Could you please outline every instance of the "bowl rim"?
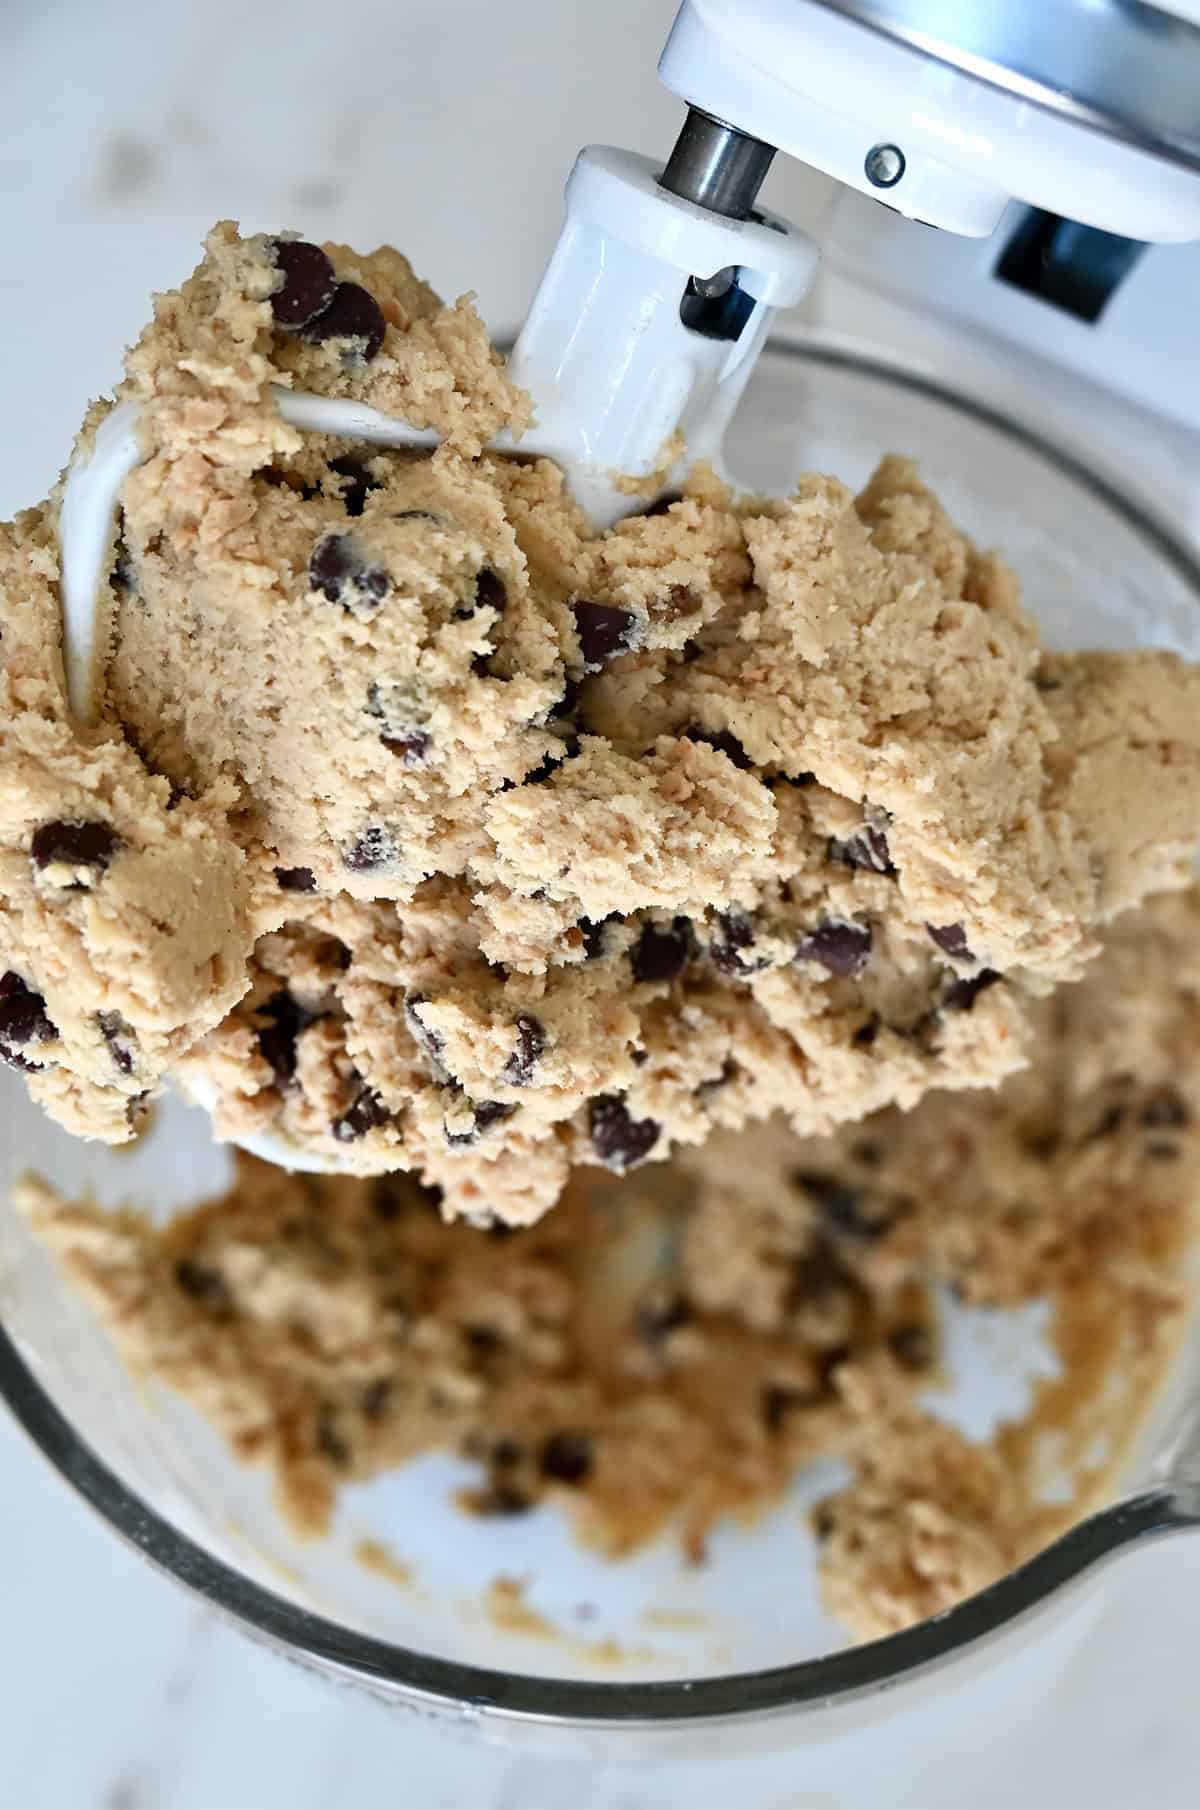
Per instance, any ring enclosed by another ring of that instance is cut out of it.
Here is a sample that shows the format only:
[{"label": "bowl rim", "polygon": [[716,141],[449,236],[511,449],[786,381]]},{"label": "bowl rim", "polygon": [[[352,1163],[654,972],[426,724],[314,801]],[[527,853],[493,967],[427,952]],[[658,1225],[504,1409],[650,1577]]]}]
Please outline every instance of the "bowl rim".
[{"label": "bowl rim", "polygon": [[[955,1662],[1035,1613],[1068,1586],[1131,1542],[1194,1526],[1194,1515],[1166,1481],[1086,1517],[1021,1566],[958,1606],[896,1634],[794,1664],[708,1677],[619,1682],[511,1673],[422,1653],[341,1625],[253,1581],[174,1527],[130,1489],[68,1421],[4,1327],[0,1324],[0,1396],[43,1456],[112,1529],[160,1570],[227,1616],[238,1627],[288,1655],[417,1707],[568,1727],[666,1727],[750,1720],[786,1712],[828,1710],[874,1697]],[[1200,604],[1200,563],[1169,529],[1072,451],[995,405],[879,354],[813,333],[770,342],[763,355],[877,378],[972,418],[1064,472],[1117,515],[1181,576]]]}]

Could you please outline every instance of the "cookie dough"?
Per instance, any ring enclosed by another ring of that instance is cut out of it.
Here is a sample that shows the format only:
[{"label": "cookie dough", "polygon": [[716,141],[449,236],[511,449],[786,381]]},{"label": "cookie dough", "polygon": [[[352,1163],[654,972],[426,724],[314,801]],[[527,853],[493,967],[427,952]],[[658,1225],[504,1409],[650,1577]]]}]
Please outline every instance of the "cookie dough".
[{"label": "cookie dough", "polygon": [[[519,1516],[547,1496],[570,1512],[583,1538],[616,1555],[673,1523],[697,1563],[717,1517],[770,1502],[807,1460],[836,1453],[854,1465],[855,1481],[814,1511],[828,1603],[860,1635],[886,1633],[940,1611],[1001,1575],[1086,1509],[1107,1471],[1081,1465],[1075,1500],[1046,1507],[1037,1484],[1046,1427],[1064,1454],[1091,1455],[1103,1433],[1112,1464],[1171,1352],[1182,1319],[1181,1256],[1194,1231],[1200,1112],[1200,897],[1184,895],[1123,919],[1085,980],[1031,1006],[1034,1062],[994,1092],[933,1094],[908,1115],[892,1108],[824,1140],[800,1140],[782,1124],[729,1134],[623,1180],[580,1169],[558,1209],[531,1229],[484,1234],[441,1220],[437,1195],[406,1175],[369,1179],[292,1177],[243,1156],[231,1195],[163,1226],[133,1212],[111,1215],[27,1181],[19,1200],[135,1367],[188,1396],[246,1459],[272,1468],[284,1510],[303,1533],[325,1530],[339,1490],[431,1449],[455,1448],[478,1463],[480,1477],[461,1504],[478,1515]],[[923,1406],[923,1390],[940,1375],[934,1285],[981,1305],[1049,1298],[1063,1375],[1040,1383],[1031,1413],[984,1445],[968,1441]]]},{"label": "cookie dough", "polygon": [[[75,1131],[119,1141],[169,1074],[211,1103],[221,1136],[282,1132],[315,1160],[365,1175],[405,1169],[439,1190],[446,1215],[524,1224],[544,1212],[580,1160],[624,1170],[777,1111],[805,1136],[939,1087],[989,1087],[1026,1060],[1031,999],[1083,971],[1103,924],[1150,893],[1184,884],[1200,826],[1200,671],[1164,654],[1047,656],[1001,559],[970,546],[903,460],[887,459],[859,498],[831,478],[808,477],[787,501],[736,498],[702,470],[686,491],[593,536],[550,462],[486,447],[531,420],[467,300],[445,309],[399,255],[239,234],[221,225],[183,289],[160,298],[117,394],[140,405],[145,459],[125,483],[109,587],[110,631],[98,727],[74,726],[64,704],[57,630],[56,496],[0,533],[0,1048],[49,1110]],[[364,402],[441,436],[434,453],[381,451],[287,425],[271,399],[276,385]]]}]

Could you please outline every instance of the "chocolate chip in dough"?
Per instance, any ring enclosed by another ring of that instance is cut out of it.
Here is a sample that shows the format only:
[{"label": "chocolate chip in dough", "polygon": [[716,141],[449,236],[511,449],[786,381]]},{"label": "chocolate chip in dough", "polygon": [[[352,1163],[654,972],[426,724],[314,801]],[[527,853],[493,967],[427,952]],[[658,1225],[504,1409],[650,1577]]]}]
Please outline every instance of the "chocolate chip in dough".
[{"label": "chocolate chip in dough", "polygon": [[284,868],[276,867],[274,871],[276,880],[281,890],[303,893],[310,893],[316,891],[316,879],[312,870],[306,867]]},{"label": "chocolate chip in dough", "polygon": [[941,999],[942,1010],[957,1011],[968,1011],[972,1009],[979,995],[1002,979],[999,972],[985,968],[975,975],[956,981]]},{"label": "chocolate chip in dough", "polygon": [[58,1030],[47,1014],[44,998],[32,989],[13,971],[7,971],[0,979],[0,1055],[12,1062],[13,1052],[28,1045],[53,1040],[58,1036]]},{"label": "chocolate chip in dough", "polygon": [[339,1141],[344,1143],[356,1141],[372,1130],[382,1127],[391,1120],[392,1115],[378,1094],[373,1089],[363,1088],[346,1112],[334,1121],[331,1126],[332,1135]]},{"label": "chocolate chip in dough", "polygon": [[502,1072],[502,1080],[515,1087],[527,1087],[532,1081],[538,1060],[546,1046],[546,1030],[537,1018],[530,1014],[522,1014],[516,1018],[517,1044]]},{"label": "chocolate chip in dough", "polygon": [[101,821],[51,821],[39,827],[32,838],[31,853],[35,865],[40,871],[52,865],[90,868],[100,872],[106,869],[121,846],[120,840],[110,826]]},{"label": "chocolate chip in dough", "polygon": [[835,975],[847,978],[859,978],[867,967],[872,945],[872,931],[869,925],[853,922],[825,922],[804,937],[797,946],[795,960],[800,961],[814,961]]},{"label": "chocolate chip in dough", "polygon": [[689,953],[688,919],[678,917],[671,927],[650,923],[645,925],[630,957],[635,981],[646,984],[660,984],[674,981],[686,965]]},{"label": "chocolate chip in dough", "polygon": [[134,1057],[126,1042],[135,1039],[132,1030],[118,1012],[103,1012],[97,1015],[97,1024],[112,1056],[114,1064],[120,1073],[130,1076],[134,1067]]},{"label": "chocolate chip in dough", "polygon": [[482,1134],[495,1125],[513,1116],[518,1109],[514,1104],[489,1100],[469,1102],[474,1120],[473,1130],[463,1132],[443,1131],[448,1147],[459,1149],[470,1147],[476,1143]]},{"label": "chocolate chip in dough", "polygon": [[297,1063],[296,1046],[298,1036],[317,1016],[300,1005],[286,989],[281,989],[256,1010],[267,1021],[258,1031],[259,1051],[272,1068],[278,1087],[286,1087],[294,1077]]},{"label": "chocolate chip in dough", "polygon": [[370,826],[342,854],[343,865],[350,871],[364,873],[374,871],[386,865],[395,853],[394,845],[389,835],[381,826]]},{"label": "chocolate chip in dough", "polygon": [[385,337],[386,321],[380,306],[364,287],[351,282],[338,283],[329,304],[299,329],[300,337],[309,343],[321,344],[338,338],[352,342],[355,356],[369,362],[380,350]]},{"label": "chocolate chip in dough", "polygon": [[365,559],[355,539],[349,533],[322,536],[314,546],[308,565],[309,587],[330,602],[341,602],[344,608],[370,612],[378,608],[391,589],[391,578],[385,570]]},{"label": "chocolate chip in dough", "polygon": [[596,1154],[605,1165],[622,1173],[635,1166],[646,1158],[659,1139],[661,1127],[654,1119],[634,1120],[622,1097],[606,1094],[594,1097],[589,1104],[589,1129],[591,1141]]},{"label": "chocolate chip in dough", "polygon": [[637,618],[631,612],[617,606],[584,599],[575,599],[570,605],[573,615],[585,668],[589,671],[598,671],[609,659],[633,646]]},{"label": "chocolate chip in dough", "polygon": [[424,730],[415,728],[403,735],[384,735],[380,737],[381,743],[386,750],[403,761],[404,765],[414,767],[425,764],[432,746],[432,737]]},{"label": "chocolate chip in dough", "polygon": [[585,956],[587,960],[599,959],[605,952],[607,926],[617,920],[620,914],[612,913],[600,920],[581,919],[579,925],[582,934]]},{"label": "chocolate chip in dough", "polygon": [[368,493],[380,487],[379,483],[360,460],[352,456],[335,457],[329,461],[329,470],[345,480],[340,488],[341,502],[348,515],[355,518],[362,517]]},{"label": "chocolate chip in dough", "polygon": [[576,1487],[586,1481],[593,1468],[593,1453],[592,1442],[588,1434],[577,1431],[563,1430],[550,1435],[543,1445],[540,1458],[540,1469],[546,1478]]},{"label": "chocolate chip in dough", "polygon": [[744,978],[767,967],[769,963],[766,957],[757,957],[752,954],[755,939],[753,922],[747,914],[736,909],[717,914],[716,927],[709,945],[709,958],[720,973],[732,978]]},{"label": "chocolate chip in dough", "polygon": [[958,923],[942,926],[937,926],[927,923],[925,927],[930,937],[943,952],[956,959],[972,962],[976,959],[969,948],[964,927]]},{"label": "chocolate chip in dough", "polygon": [[282,284],[269,298],[276,325],[294,332],[305,327],[329,307],[335,296],[337,281],[332,262],[321,248],[305,241],[276,239],[272,246],[275,263],[284,278]]},{"label": "chocolate chip in dough", "polygon": [[865,825],[861,831],[845,841],[831,838],[827,850],[828,858],[854,868],[872,872],[888,877],[896,877],[897,871],[891,857],[889,844],[885,831],[876,825]]}]

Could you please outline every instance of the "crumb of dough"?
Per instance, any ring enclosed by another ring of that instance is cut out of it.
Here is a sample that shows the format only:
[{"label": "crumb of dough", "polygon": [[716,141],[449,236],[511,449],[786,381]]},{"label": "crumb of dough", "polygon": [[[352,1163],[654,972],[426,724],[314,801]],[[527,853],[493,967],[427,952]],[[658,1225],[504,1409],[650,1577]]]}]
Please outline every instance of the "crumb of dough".
[{"label": "crumb of dough", "polygon": [[[1115,925],[1084,979],[1033,1005],[1034,1061],[994,1092],[932,1094],[909,1114],[890,1109],[825,1139],[799,1139],[783,1124],[715,1135],[704,1148],[624,1178],[580,1170],[558,1209],[527,1230],[444,1223],[437,1194],[405,1174],[363,1179],[289,1175],[243,1156],[230,1194],[164,1225],[65,1199],[34,1179],[21,1184],[20,1204],[137,1371],[185,1394],[246,1460],[271,1469],[285,1514],[302,1534],[326,1530],[339,1490],[432,1450],[455,1450],[477,1466],[458,1504],[480,1517],[522,1516],[547,1499],[566,1511],[583,1540],[614,1556],[629,1552],[670,1524],[697,1564],[716,1520],[774,1503],[806,1462],[839,1455],[855,1476],[814,1511],[822,1582],[830,1606],[856,1635],[879,1635],[938,1612],[990,1582],[1049,1539],[1104,1489],[1107,1473],[1084,1460],[1100,1431],[1116,1460],[1171,1351],[1183,1317],[1182,1254],[1194,1232],[1200,1101],[1200,894],[1166,897]],[[981,1305],[1048,1299],[1064,1374],[1039,1384],[1031,1413],[984,1445],[967,1441],[920,1404],[940,1370],[934,1285]],[[1050,1508],[1039,1499],[1038,1435],[1050,1426],[1079,1461],[1076,1501]]]}]

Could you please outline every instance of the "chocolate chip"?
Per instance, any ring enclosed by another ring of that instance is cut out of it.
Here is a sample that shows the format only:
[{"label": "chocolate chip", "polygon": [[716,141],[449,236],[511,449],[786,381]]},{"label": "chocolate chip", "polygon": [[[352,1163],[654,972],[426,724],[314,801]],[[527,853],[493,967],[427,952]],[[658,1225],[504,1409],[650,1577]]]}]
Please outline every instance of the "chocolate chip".
[{"label": "chocolate chip", "polygon": [[257,1008],[258,1014],[267,1021],[258,1031],[259,1050],[274,1072],[276,1085],[284,1089],[294,1076],[296,1067],[296,1043],[298,1035],[318,1017],[301,1006],[287,990],[282,989]]},{"label": "chocolate chip", "polygon": [[490,607],[502,615],[507,605],[507,588],[504,581],[492,567],[483,567],[477,575],[475,601],[476,607],[485,606]]},{"label": "chocolate chip", "polygon": [[365,288],[352,282],[342,282],[337,285],[327,306],[299,329],[301,338],[309,343],[320,344],[335,339],[345,339],[353,342],[355,355],[367,362],[378,353],[385,339],[386,321],[380,306]]},{"label": "chocolate chip", "polygon": [[362,567],[362,560],[349,536],[331,534],[323,537],[316,544],[310,557],[308,570],[311,589],[321,592],[328,601],[335,602],[341,598],[344,587]]},{"label": "chocolate chip", "polygon": [[133,1073],[134,1063],[132,1052],[122,1043],[121,1038],[134,1038],[132,1030],[118,1012],[103,1012],[97,1015],[97,1025],[109,1049],[116,1067],[120,1073],[127,1075]]},{"label": "chocolate chip", "polygon": [[896,1328],[888,1335],[887,1344],[892,1353],[904,1367],[913,1370],[927,1369],[933,1361],[933,1341],[928,1327],[920,1324],[913,1324]]},{"label": "chocolate chip", "polygon": [[277,883],[282,890],[296,892],[308,893],[316,890],[316,878],[312,870],[306,867],[284,868],[276,867],[274,871]]},{"label": "chocolate chip", "polygon": [[1152,1096],[1143,1108],[1139,1116],[1139,1124],[1146,1129],[1173,1129],[1188,1126],[1191,1117],[1188,1107],[1175,1089],[1164,1088]]},{"label": "chocolate chip", "polygon": [[353,456],[342,456],[329,460],[329,470],[347,481],[339,488],[342,504],[348,515],[355,518],[361,517],[364,511],[366,499],[371,491],[380,487],[379,481],[375,479],[359,459]]},{"label": "chocolate chip", "polygon": [[393,1390],[391,1378],[377,1378],[365,1386],[360,1396],[360,1407],[366,1419],[377,1422],[383,1417],[389,1405]]},{"label": "chocolate chip", "polygon": [[496,1328],[488,1324],[477,1323],[462,1326],[462,1334],[467,1344],[478,1357],[486,1358],[497,1354],[504,1348],[505,1340]]},{"label": "chocolate chip", "polygon": [[35,866],[41,870],[53,864],[91,868],[101,871],[105,870],[121,846],[120,840],[110,826],[101,821],[53,821],[40,826],[32,838],[31,853]]},{"label": "chocolate chip", "polygon": [[283,277],[283,283],[269,298],[276,325],[291,331],[303,328],[330,306],[337,288],[337,280],[331,261],[322,249],[305,241],[276,239],[272,246],[275,262]]},{"label": "chocolate chip", "polygon": [[770,965],[768,958],[750,955],[754,942],[754,927],[750,916],[736,909],[717,915],[716,928],[709,945],[709,958],[721,974],[741,979]]},{"label": "chocolate chip", "polygon": [[676,1292],[645,1300],[638,1304],[634,1318],[634,1326],[639,1337],[648,1345],[658,1346],[667,1335],[689,1322],[692,1316],[690,1305],[682,1294]]},{"label": "chocolate chip", "polygon": [[598,671],[609,659],[633,646],[637,620],[631,612],[617,606],[584,599],[576,599],[570,603],[586,671]]},{"label": "chocolate chip", "polygon": [[0,1056],[12,1066],[26,1068],[32,1067],[16,1053],[27,1046],[56,1039],[59,1031],[47,1014],[44,997],[32,990],[14,971],[7,971],[0,979]]},{"label": "chocolate chip", "polygon": [[682,737],[708,746],[726,755],[739,770],[748,770],[754,765],[740,741],[727,729],[712,731],[693,723],[680,732]]},{"label": "chocolate chip", "polygon": [[853,922],[844,923],[826,922],[798,942],[795,961],[815,961],[837,976],[857,979],[866,970],[872,946],[872,931],[869,925]]},{"label": "chocolate chip", "polygon": [[645,925],[631,955],[632,970],[635,981],[648,984],[668,983],[674,981],[686,965],[689,953],[689,920],[677,917],[671,927],[649,923]]},{"label": "chocolate chip", "polygon": [[583,938],[583,943],[586,959],[590,960],[597,959],[604,954],[607,926],[617,920],[620,914],[612,913],[597,922],[586,918],[580,920],[579,925]]},{"label": "chocolate chip", "polygon": [[831,838],[827,847],[827,858],[855,868],[873,872],[888,877],[896,877],[897,871],[892,861],[887,836],[880,827],[867,825],[853,837],[845,841]]},{"label": "chocolate chip", "polygon": [[333,533],[324,535],[315,545],[309,560],[308,575],[310,589],[321,594],[330,602],[341,602],[344,608],[357,608],[360,613],[375,611],[391,589],[391,578],[383,568],[369,564],[351,535]]},{"label": "chocolate chip", "polygon": [[943,952],[956,959],[972,962],[976,960],[968,946],[964,927],[958,923],[938,927],[928,923],[925,927],[930,937]]},{"label": "chocolate chip", "polygon": [[228,1286],[220,1270],[189,1257],[184,1257],[177,1262],[174,1268],[174,1278],[178,1286],[191,1297],[210,1306],[228,1306],[230,1299]]},{"label": "chocolate chip", "polygon": [[792,1387],[773,1384],[765,1387],[762,1393],[762,1408],[763,1418],[768,1431],[778,1433],[792,1413],[818,1406],[826,1397],[822,1390],[802,1390]]},{"label": "chocolate chip", "polygon": [[593,1454],[592,1441],[587,1433],[572,1431],[560,1431],[550,1435],[543,1444],[540,1459],[540,1469],[546,1478],[574,1486],[581,1484],[587,1479],[593,1469]]},{"label": "chocolate chip", "polygon": [[1062,680],[1038,673],[1034,675],[1033,681],[1035,688],[1039,693],[1046,694],[1054,692],[1062,688]]},{"label": "chocolate chip", "polygon": [[465,1132],[451,1132],[444,1129],[444,1134],[447,1145],[452,1148],[466,1148],[475,1144],[481,1135],[493,1126],[506,1120],[514,1115],[518,1109],[514,1104],[489,1100],[469,1102],[474,1118],[473,1130]]},{"label": "chocolate chip", "polygon": [[791,1184],[805,1193],[819,1209],[822,1215],[838,1232],[857,1239],[872,1240],[887,1232],[891,1217],[879,1202],[830,1171],[797,1169],[790,1175]]},{"label": "chocolate chip", "polygon": [[515,1087],[525,1087],[531,1083],[538,1060],[546,1046],[546,1030],[537,1018],[529,1014],[521,1014],[516,1019],[517,1040],[516,1047],[503,1069],[501,1078],[507,1083]]},{"label": "chocolate chip", "polygon": [[877,1039],[881,1025],[878,1013],[872,1013],[863,1023],[858,1026],[852,1034],[851,1041],[857,1048],[869,1048]]},{"label": "chocolate chip", "polygon": [[620,1172],[635,1166],[646,1158],[657,1142],[661,1131],[660,1125],[653,1119],[633,1120],[621,1096],[607,1094],[594,1097],[589,1104],[589,1133],[594,1150],[604,1164]]},{"label": "chocolate chip", "polygon": [[432,738],[425,730],[414,729],[402,736],[383,735],[379,738],[384,748],[403,761],[405,765],[412,767],[425,764],[432,746]]},{"label": "chocolate chip", "polygon": [[391,1120],[392,1114],[376,1091],[364,1087],[348,1110],[332,1122],[330,1130],[335,1139],[344,1143],[356,1141],[372,1130],[383,1126]]},{"label": "chocolate chip", "polygon": [[344,851],[342,857],[344,866],[354,872],[372,872],[385,865],[395,855],[394,845],[387,831],[378,826],[372,826],[363,831],[359,838]]},{"label": "chocolate chip", "polygon": [[429,995],[421,993],[407,995],[404,1004],[405,1021],[410,1034],[439,1076],[444,1076],[446,1072],[441,1060],[444,1050],[444,1041],[440,1033],[425,1024],[416,1009],[429,1002]]},{"label": "chocolate chip", "polygon": [[942,1010],[959,1011],[968,1011],[972,1009],[977,998],[980,994],[1001,980],[1003,976],[994,970],[985,969],[976,975],[956,981],[941,999]]}]

